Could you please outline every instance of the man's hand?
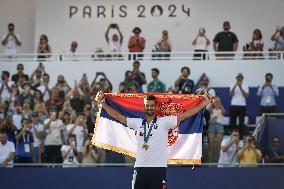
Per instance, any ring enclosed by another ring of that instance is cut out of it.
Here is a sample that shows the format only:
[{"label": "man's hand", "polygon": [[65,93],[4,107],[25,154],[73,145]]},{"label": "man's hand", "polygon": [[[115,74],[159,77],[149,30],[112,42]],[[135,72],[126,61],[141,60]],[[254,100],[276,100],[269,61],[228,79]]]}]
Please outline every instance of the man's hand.
[{"label": "man's hand", "polygon": [[206,91],[203,95],[204,99],[203,101],[206,105],[212,103],[214,103],[214,97],[211,95]]},{"label": "man's hand", "polygon": [[5,167],[7,166],[9,161],[7,159],[2,162],[2,166]]}]

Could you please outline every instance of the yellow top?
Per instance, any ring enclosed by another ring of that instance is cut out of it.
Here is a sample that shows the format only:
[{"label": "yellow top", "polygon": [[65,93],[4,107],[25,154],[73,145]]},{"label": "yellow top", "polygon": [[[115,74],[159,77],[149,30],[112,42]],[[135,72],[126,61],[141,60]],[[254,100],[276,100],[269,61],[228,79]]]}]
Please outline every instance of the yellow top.
[{"label": "yellow top", "polygon": [[256,165],[258,161],[258,157],[261,157],[262,155],[261,151],[257,149],[246,149],[244,152],[243,156],[240,160],[240,165]]}]

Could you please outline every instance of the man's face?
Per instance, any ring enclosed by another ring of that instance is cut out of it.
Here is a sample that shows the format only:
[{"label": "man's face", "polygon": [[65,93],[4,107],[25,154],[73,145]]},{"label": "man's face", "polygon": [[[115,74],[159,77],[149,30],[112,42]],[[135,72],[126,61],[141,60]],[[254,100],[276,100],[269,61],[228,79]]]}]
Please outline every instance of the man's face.
[{"label": "man's face", "polygon": [[26,94],[30,93],[30,87],[31,89],[30,85],[26,84],[24,86],[24,91]]},{"label": "man's face", "polygon": [[274,148],[278,148],[280,144],[280,142],[279,138],[275,137],[272,139],[272,147]]},{"label": "man's face", "polygon": [[32,122],[33,124],[37,124],[39,120],[39,117],[37,116],[33,116],[32,118]]},{"label": "man's face", "polygon": [[189,73],[187,69],[183,69],[182,72],[182,74],[184,77],[188,77],[190,75],[190,71]]},{"label": "man's face", "polygon": [[239,139],[240,135],[239,136],[239,132],[235,131],[231,133],[231,137],[237,139]]},{"label": "man's face", "polygon": [[242,83],[243,79],[243,77],[241,76],[237,76],[236,79],[237,81]]},{"label": "man's face", "polygon": [[145,112],[147,116],[151,116],[155,115],[156,110],[157,106],[156,108],[156,104],[155,100],[145,100],[144,105],[144,112]]},{"label": "man's face", "polygon": [[269,75],[268,74],[265,78],[266,82],[267,82],[271,83],[272,81],[272,77]]},{"label": "man's face", "polygon": [[3,81],[6,81],[8,77],[7,76],[5,73],[2,73],[1,78]]},{"label": "man's face", "polygon": [[139,70],[140,64],[138,63],[134,63],[133,66],[133,70]]},{"label": "man's face", "polygon": [[41,78],[42,74],[42,71],[38,69],[37,71],[36,69],[36,78]]},{"label": "man's face", "polygon": [[230,24],[228,23],[224,23],[223,28],[225,31],[229,31],[230,29]]},{"label": "man's face", "polygon": [[14,28],[15,29],[13,25],[9,25],[8,28],[9,33],[10,32],[14,32]]},{"label": "man's face", "polygon": [[1,134],[0,135],[0,141],[3,145],[6,144],[8,137],[7,139],[7,134],[5,133]]},{"label": "man's face", "polygon": [[155,71],[153,69],[151,74],[153,79],[157,78],[158,77],[158,73]]},{"label": "man's face", "polygon": [[24,69],[25,68],[21,65],[18,65],[17,68],[18,73],[22,73]]},{"label": "man's face", "polygon": [[203,86],[208,86],[209,82],[209,79],[206,75],[204,78],[203,76],[202,83]]}]

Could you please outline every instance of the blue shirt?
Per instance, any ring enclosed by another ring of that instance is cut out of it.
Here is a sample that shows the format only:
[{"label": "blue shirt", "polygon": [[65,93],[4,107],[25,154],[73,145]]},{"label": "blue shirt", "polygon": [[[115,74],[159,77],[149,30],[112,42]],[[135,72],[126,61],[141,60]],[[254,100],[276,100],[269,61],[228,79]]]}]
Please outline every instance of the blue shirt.
[{"label": "blue shirt", "polygon": [[272,85],[271,87],[267,86],[262,86],[258,88],[257,95],[260,96],[261,96],[261,101],[260,105],[263,106],[276,106],[276,100],[275,100],[278,95],[279,97],[279,93],[278,88],[276,85]]},{"label": "blue shirt", "polygon": [[[16,156],[23,157],[32,157],[32,152],[31,145],[34,141],[34,139],[32,133],[29,131],[27,131],[25,135],[23,135],[18,141],[17,139],[16,148]],[[29,152],[25,151],[25,144],[28,145],[29,145]],[[22,129],[21,129],[16,132],[19,133],[20,133]]]}]

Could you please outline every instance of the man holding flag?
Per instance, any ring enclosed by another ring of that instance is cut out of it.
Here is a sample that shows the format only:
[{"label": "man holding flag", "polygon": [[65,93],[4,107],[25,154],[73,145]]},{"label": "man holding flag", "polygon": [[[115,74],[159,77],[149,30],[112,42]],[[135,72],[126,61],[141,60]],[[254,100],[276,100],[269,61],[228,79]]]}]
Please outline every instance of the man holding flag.
[{"label": "man holding flag", "polygon": [[134,130],[135,132],[137,143],[135,168],[133,176],[133,181],[134,189],[159,189],[157,188],[166,189],[166,178],[167,156],[168,134],[169,129],[176,127],[179,123],[201,111],[205,107],[213,100],[213,97],[206,92],[203,96],[203,100],[199,103],[191,108],[176,116],[170,116],[158,117],[156,116],[157,106],[157,100],[155,96],[151,95],[145,97],[144,102],[144,108],[145,118],[131,118],[124,115],[112,107],[105,103],[105,95],[102,91],[97,94],[97,100],[101,103],[102,107],[112,118]]}]

